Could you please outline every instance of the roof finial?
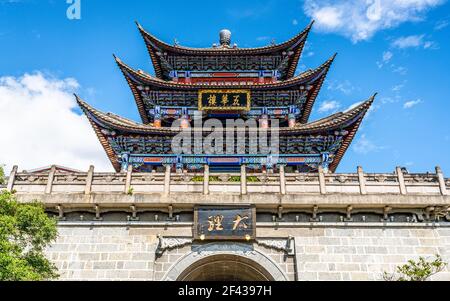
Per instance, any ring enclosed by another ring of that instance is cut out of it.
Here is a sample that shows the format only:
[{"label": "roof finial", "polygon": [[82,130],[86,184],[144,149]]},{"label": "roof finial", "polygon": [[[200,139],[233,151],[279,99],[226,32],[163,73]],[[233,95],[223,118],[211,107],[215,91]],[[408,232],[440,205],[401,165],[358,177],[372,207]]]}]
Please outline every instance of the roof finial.
[{"label": "roof finial", "polygon": [[142,30],[143,29],[139,22],[136,20],[135,19],[135,23],[140,30]]},{"label": "roof finial", "polygon": [[227,29],[223,29],[222,31],[221,29],[219,36],[220,34],[220,45],[223,46],[229,47],[231,44],[231,31]]}]

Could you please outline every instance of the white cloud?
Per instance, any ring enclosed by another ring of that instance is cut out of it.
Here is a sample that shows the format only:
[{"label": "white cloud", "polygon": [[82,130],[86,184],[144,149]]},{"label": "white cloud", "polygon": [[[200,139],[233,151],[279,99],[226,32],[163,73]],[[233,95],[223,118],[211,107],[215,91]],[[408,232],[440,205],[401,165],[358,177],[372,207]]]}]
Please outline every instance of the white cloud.
[{"label": "white cloud", "polygon": [[341,104],[337,101],[331,100],[329,101],[323,101],[320,105],[318,109],[319,114],[320,113],[335,112],[340,108]]},{"label": "white cloud", "polygon": [[306,42],[303,51],[302,56],[305,57],[310,57],[314,56],[313,45],[311,42],[307,41]]},{"label": "white cloud", "polygon": [[353,151],[359,154],[363,154],[364,155],[372,152],[376,152],[380,150],[384,149],[384,147],[377,146],[377,145],[367,138],[365,134],[362,134],[361,136],[356,142],[353,147]]},{"label": "white cloud", "polygon": [[409,101],[404,103],[403,108],[405,109],[409,109],[423,102],[422,101],[421,99],[420,99],[418,99],[414,101]]},{"label": "white cloud", "polygon": [[393,55],[393,53],[389,51],[385,51],[383,54],[383,62],[388,62],[392,59]]},{"label": "white cloud", "polygon": [[401,75],[406,75],[408,71],[409,70],[405,67],[401,66],[396,66],[392,65],[392,69],[393,68],[392,72],[397,73]]},{"label": "white cloud", "polygon": [[296,26],[299,24],[298,20],[296,19],[295,18],[292,22],[293,25]]},{"label": "white cloud", "polygon": [[378,67],[381,68],[393,58],[393,53],[390,51],[384,51],[382,57],[382,62],[377,62]]},{"label": "white cloud", "polygon": [[317,7],[313,14],[314,19],[316,19],[320,27],[329,28],[334,28],[338,27],[342,25],[342,21],[343,13],[341,10],[336,7],[330,6],[326,6],[324,7]]},{"label": "white cloud", "polygon": [[450,24],[449,20],[442,20],[437,22],[434,29],[437,30],[441,30],[449,26]]},{"label": "white cloud", "polygon": [[338,81],[332,80],[334,81],[330,81],[327,88],[329,90],[338,91],[344,94],[349,95],[356,89],[352,84],[350,81],[346,80],[341,82],[342,81]]},{"label": "white cloud", "polygon": [[85,116],[77,114],[73,110],[78,107],[72,94],[79,86],[78,82],[73,78],[59,79],[38,72],[31,74],[26,74],[20,77],[0,77],[0,128],[3,129],[1,136],[0,163],[5,164],[8,170],[14,165],[19,165],[19,169],[30,169],[55,164],[83,170],[87,170],[90,164],[95,165],[97,170],[112,170],[111,165],[94,132]]},{"label": "white cloud", "polygon": [[332,32],[341,34],[349,38],[355,43],[364,40],[368,40],[379,31],[385,29],[393,28],[405,22],[422,20],[425,14],[428,10],[445,2],[445,0],[368,0],[364,1],[360,0],[305,0],[303,8],[305,14],[316,21],[316,28],[324,32]]},{"label": "white cloud", "polygon": [[423,45],[423,48],[426,49],[430,49],[435,50],[439,49],[439,44],[437,42],[433,41],[425,41]]},{"label": "white cloud", "polygon": [[425,40],[425,35],[421,34],[423,35],[412,35],[408,36],[400,37],[394,40],[391,44],[393,47],[401,49],[410,48],[418,48],[431,49],[435,49],[437,46],[436,42],[432,41]]},{"label": "white cloud", "polygon": [[403,83],[393,86],[392,91],[394,92],[398,92],[404,88],[406,82],[404,81]]}]

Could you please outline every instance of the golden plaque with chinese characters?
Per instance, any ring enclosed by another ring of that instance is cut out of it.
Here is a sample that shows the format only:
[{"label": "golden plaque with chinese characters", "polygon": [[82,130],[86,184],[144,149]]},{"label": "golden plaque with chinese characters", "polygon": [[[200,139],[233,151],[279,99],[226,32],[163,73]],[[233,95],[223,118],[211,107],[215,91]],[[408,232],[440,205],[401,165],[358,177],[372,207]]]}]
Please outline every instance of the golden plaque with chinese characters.
[{"label": "golden plaque with chinese characters", "polygon": [[217,111],[249,111],[251,104],[251,94],[250,90],[236,90],[231,89],[227,90],[200,90],[199,93],[198,106],[200,111],[204,110]]},{"label": "golden plaque with chinese characters", "polygon": [[254,240],[256,235],[256,208],[253,206],[241,206],[237,207],[227,206],[216,207],[204,206],[199,206],[195,208],[194,215],[194,239],[199,240],[245,240],[247,241]]}]

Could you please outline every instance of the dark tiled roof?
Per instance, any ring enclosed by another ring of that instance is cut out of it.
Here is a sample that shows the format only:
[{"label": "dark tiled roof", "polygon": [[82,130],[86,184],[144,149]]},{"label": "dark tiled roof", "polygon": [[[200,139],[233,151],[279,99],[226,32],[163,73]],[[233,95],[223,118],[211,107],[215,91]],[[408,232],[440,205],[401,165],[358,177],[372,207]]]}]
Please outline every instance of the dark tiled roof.
[{"label": "dark tiled roof", "polygon": [[157,54],[161,50],[167,53],[179,54],[179,55],[202,56],[228,55],[235,56],[244,56],[249,55],[253,56],[258,55],[269,55],[289,50],[294,51],[286,77],[287,78],[294,76],[297,66],[307,38],[314,22],[312,21],[304,30],[294,37],[284,43],[262,47],[252,48],[223,48],[219,47],[215,48],[195,48],[180,46],[175,46],[167,44],[145,30],[140,24],[136,22],[139,30],[144,39],[155,69],[156,76],[159,78],[163,78],[163,73],[161,67],[161,63]]}]

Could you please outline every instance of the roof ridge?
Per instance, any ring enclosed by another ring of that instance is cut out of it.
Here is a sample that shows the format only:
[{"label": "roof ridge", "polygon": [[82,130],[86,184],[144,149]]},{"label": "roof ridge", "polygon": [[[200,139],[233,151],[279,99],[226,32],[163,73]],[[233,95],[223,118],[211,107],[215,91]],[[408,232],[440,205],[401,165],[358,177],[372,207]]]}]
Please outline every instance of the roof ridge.
[{"label": "roof ridge", "polygon": [[150,38],[164,46],[168,48],[176,50],[189,51],[215,51],[219,52],[221,51],[225,52],[234,51],[242,51],[267,50],[279,48],[285,46],[294,41],[298,40],[303,37],[307,37],[312,27],[315,22],[313,19],[304,29],[297,34],[291,38],[281,43],[259,47],[237,48],[228,48],[224,49],[220,48],[200,48],[184,46],[176,45],[178,46],[171,45],[158,38],[145,29],[137,20],[135,22],[142,36],[146,36]]}]

